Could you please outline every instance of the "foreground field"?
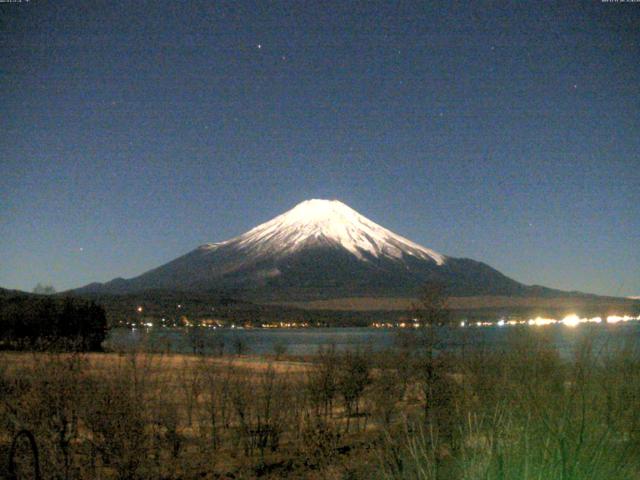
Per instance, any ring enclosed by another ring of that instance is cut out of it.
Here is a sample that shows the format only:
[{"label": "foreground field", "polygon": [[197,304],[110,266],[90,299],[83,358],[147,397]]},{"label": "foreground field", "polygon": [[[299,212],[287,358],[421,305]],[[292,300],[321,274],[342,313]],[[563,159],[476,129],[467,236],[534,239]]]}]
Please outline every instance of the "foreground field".
[{"label": "foreground field", "polygon": [[419,337],[401,338],[395,350],[383,353],[359,352],[337,353],[328,348],[309,359],[278,359],[266,357],[215,357],[148,354],[141,352],[98,354],[36,353],[5,353],[0,355],[0,477],[13,478],[52,478],[75,479],[315,478],[518,479],[640,479],[640,415],[637,404],[640,394],[640,355],[632,348],[611,352],[594,352],[588,336],[568,362],[561,361],[543,332],[515,329],[508,349],[503,352],[464,351],[454,356],[441,353],[434,358]]}]

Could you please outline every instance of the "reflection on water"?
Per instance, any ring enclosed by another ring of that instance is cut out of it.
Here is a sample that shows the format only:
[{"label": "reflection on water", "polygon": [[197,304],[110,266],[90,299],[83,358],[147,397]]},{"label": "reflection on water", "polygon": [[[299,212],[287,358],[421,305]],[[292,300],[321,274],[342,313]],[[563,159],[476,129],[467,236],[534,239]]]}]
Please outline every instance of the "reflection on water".
[{"label": "reflection on water", "polygon": [[[105,345],[110,349],[117,350],[142,348],[153,351],[188,353],[199,351],[206,353],[238,353],[271,354],[277,352],[299,355],[315,354],[322,347],[334,346],[338,350],[353,349],[381,351],[398,345],[399,337],[409,333],[398,329],[347,328],[265,329],[224,329],[190,328],[182,329],[153,328],[136,330],[116,329],[111,331]],[[509,328],[496,325],[484,328],[438,328],[439,350],[456,351],[467,348],[473,349],[505,350],[511,348],[517,334],[542,335],[566,357],[570,356],[582,339],[592,337],[597,351],[606,351],[627,347],[640,348],[640,323],[629,323],[584,325],[577,329],[558,324],[537,328],[525,326]]]}]

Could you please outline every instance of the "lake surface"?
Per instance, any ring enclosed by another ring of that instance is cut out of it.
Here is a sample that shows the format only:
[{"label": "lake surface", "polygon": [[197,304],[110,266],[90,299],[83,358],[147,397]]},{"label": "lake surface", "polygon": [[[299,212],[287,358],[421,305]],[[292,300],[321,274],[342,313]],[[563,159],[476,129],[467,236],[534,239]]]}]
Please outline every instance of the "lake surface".
[{"label": "lake surface", "polygon": [[[235,353],[272,354],[278,351],[296,355],[315,354],[322,348],[333,346],[340,351],[350,349],[381,351],[398,345],[402,338],[410,333],[409,329],[341,328],[261,329],[219,329],[197,328],[179,329],[161,328],[139,329],[133,330],[121,328],[112,330],[106,342],[107,348],[117,350],[142,349],[154,351],[192,353],[195,346],[205,353]],[[507,350],[514,347],[515,338],[524,334],[543,335],[566,358],[570,358],[578,345],[588,337],[592,337],[596,351],[610,351],[625,347],[640,348],[640,322],[630,322],[622,324],[581,325],[573,328],[563,325],[533,326],[499,326],[452,328],[438,328],[439,349],[453,351],[468,349]]]}]

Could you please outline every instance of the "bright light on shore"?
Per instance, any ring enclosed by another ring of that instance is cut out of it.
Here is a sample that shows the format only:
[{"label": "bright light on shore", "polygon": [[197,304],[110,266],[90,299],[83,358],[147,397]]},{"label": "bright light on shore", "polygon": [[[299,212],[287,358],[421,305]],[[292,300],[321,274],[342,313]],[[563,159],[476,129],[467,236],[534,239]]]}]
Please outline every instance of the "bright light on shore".
[{"label": "bright light on shore", "polygon": [[548,318],[537,317],[534,319],[530,319],[527,323],[530,325],[540,326],[544,326],[552,324],[557,323],[557,320]]},{"label": "bright light on shore", "polygon": [[577,315],[573,314],[574,315],[569,315],[565,317],[561,320],[561,323],[565,325],[570,327],[574,327],[581,323],[581,320]]},{"label": "bright light on shore", "polygon": [[504,317],[494,322],[482,321],[469,322],[463,321],[459,322],[461,327],[470,326],[480,327],[491,326],[514,326],[519,325],[542,326],[561,324],[571,328],[576,327],[580,324],[585,323],[594,323],[598,324],[603,323],[613,324],[621,322],[636,321],[640,321],[640,315],[636,317],[627,315],[622,316],[614,315],[607,316],[605,321],[601,316],[589,317],[580,317],[576,314],[570,314],[560,320],[551,318],[537,317],[526,320],[512,319],[505,320]]},{"label": "bright light on shore", "polygon": [[612,315],[607,317],[606,322],[609,323],[613,323],[611,324],[622,322],[627,322],[633,320],[640,320],[640,314],[639,316],[634,318],[634,317],[626,315],[622,316]]}]

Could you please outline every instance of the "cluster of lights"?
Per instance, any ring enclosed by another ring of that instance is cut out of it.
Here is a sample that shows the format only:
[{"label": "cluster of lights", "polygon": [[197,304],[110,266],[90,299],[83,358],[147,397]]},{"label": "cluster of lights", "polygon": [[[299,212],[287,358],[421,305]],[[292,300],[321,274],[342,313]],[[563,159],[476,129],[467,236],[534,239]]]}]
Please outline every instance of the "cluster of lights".
[{"label": "cluster of lights", "polygon": [[388,322],[374,322],[371,326],[374,328],[393,328],[397,325],[396,324]]},{"label": "cluster of lights", "polygon": [[[574,327],[584,323],[593,323],[597,324],[604,323],[613,324],[621,322],[640,321],[640,315],[635,317],[627,315],[622,316],[614,315],[609,316],[604,319],[598,316],[588,318],[586,317],[582,318],[575,314],[571,314],[559,320],[551,318],[538,317],[525,320],[507,320],[503,318],[497,321],[479,321],[471,322],[464,320],[459,323],[459,327],[467,327],[471,326],[478,327],[527,325],[534,326],[544,326],[558,324],[564,325],[570,327]],[[401,322],[397,323],[383,322],[375,322],[370,325],[374,328],[417,328],[422,326],[414,320],[414,322]]]},{"label": "cluster of lights", "polygon": [[570,327],[574,327],[584,323],[593,323],[597,324],[604,323],[613,324],[623,322],[636,321],[640,321],[640,315],[635,317],[627,315],[622,316],[614,315],[609,316],[604,319],[598,316],[589,318],[585,317],[582,318],[575,314],[571,314],[559,320],[551,318],[538,317],[526,320],[509,320],[501,319],[497,322],[482,322],[468,323],[463,320],[460,324],[461,328],[471,324],[478,327],[498,325],[499,326],[528,325],[533,326],[544,326],[556,324],[561,324]]},{"label": "cluster of lights", "polygon": [[418,320],[414,320],[411,322],[401,322],[397,323],[385,322],[375,322],[371,324],[371,327],[376,328],[418,328],[422,325],[416,321]]},{"label": "cluster of lights", "polygon": [[135,329],[139,326],[140,327],[145,327],[149,328],[153,327],[153,323],[151,322],[141,322],[138,326],[138,324],[134,322],[130,324],[131,329]]},{"label": "cluster of lights", "polygon": [[262,323],[261,326],[263,328],[306,328],[310,325],[306,322],[287,322],[279,321],[281,322],[266,323]]},{"label": "cluster of lights", "polygon": [[606,323],[612,323],[627,322],[633,320],[640,320],[640,315],[636,317],[632,317],[627,315],[623,316],[620,316],[614,315],[612,316],[608,316],[606,321],[608,322]]}]

